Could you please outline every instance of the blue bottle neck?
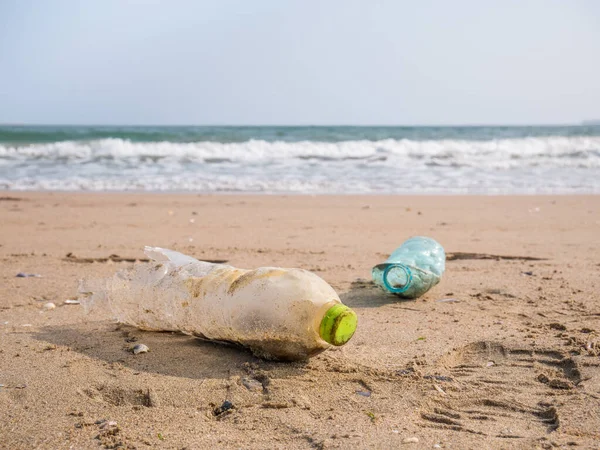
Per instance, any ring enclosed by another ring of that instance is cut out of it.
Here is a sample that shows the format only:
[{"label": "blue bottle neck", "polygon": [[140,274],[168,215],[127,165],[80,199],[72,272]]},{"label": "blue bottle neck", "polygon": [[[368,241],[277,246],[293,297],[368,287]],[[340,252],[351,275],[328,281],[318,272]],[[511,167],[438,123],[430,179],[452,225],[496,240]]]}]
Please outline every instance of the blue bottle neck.
[{"label": "blue bottle neck", "polygon": [[[409,289],[413,279],[412,271],[411,271],[410,267],[400,263],[386,263],[382,276],[382,279],[385,286],[391,293],[402,293]],[[390,272],[399,269],[403,271],[406,278],[406,282],[402,286],[396,287],[391,285],[388,280],[388,276]]]}]

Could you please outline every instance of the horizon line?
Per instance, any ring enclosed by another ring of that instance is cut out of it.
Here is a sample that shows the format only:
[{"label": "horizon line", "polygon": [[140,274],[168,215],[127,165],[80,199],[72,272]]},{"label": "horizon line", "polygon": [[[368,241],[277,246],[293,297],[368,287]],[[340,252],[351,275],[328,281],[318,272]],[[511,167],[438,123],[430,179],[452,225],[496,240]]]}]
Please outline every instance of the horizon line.
[{"label": "horizon line", "polygon": [[331,127],[346,128],[448,128],[464,127],[466,128],[487,127],[549,127],[572,126],[600,126],[600,120],[587,120],[576,123],[534,123],[512,124],[508,123],[484,124],[414,124],[410,125],[406,124],[112,124],[108,123],[102,124],[84,123],[80,124],[72,123],[0,123],[0,127],[17,127],[21,126],[54,127],[203,127],[240,128],[244,127],[253,128],[323,128]]}]

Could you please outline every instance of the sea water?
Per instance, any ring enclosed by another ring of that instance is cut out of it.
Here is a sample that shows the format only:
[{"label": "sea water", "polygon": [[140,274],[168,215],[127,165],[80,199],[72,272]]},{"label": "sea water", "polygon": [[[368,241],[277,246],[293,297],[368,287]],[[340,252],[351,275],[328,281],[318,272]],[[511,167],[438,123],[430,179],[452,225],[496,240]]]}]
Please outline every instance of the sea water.
[{"label": "sea water", "polygon": [[600,193],[600,125],[585,126],[503,127],[225,127],[199,126],[161,127],[31,126],[0,126],[0,190],[125,191],[182,191],[205,192],[346,194],[373,193],[471,193],[480,194]]}]

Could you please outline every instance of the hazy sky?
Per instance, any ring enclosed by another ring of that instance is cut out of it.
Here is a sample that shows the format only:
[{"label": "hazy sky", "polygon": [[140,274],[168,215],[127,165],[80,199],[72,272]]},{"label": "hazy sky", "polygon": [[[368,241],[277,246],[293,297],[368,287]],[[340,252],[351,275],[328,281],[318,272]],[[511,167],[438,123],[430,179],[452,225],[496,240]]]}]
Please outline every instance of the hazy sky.
[{"label": "hazy sky", "polygon": [[600,119],[600,2],[595,0],[464,0],[460,1],[242,0],[187,1],[117,0],[0,0],[0,123],[101,124],[487,124],[575,123],[587,119]]}]

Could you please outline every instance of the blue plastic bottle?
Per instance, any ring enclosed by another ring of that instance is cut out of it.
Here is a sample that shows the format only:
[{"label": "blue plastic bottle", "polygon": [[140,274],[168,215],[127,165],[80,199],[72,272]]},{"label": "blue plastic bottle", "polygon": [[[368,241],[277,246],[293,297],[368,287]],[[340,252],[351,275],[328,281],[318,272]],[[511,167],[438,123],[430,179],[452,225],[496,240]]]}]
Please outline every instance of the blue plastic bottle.
[{"label": "blue plastic bottle", "polygon": [[445,251],[439,243],[429,237],[412,237],[395,250],[385,262],[372,268],[372,276],[374,283],[387,291],[404,298],[416,298],[422,295],[438,283],[445,269]]}]

